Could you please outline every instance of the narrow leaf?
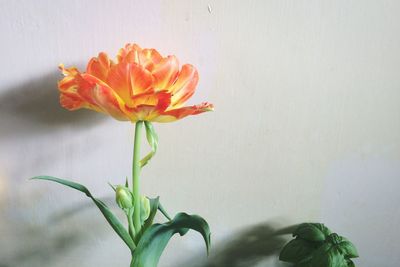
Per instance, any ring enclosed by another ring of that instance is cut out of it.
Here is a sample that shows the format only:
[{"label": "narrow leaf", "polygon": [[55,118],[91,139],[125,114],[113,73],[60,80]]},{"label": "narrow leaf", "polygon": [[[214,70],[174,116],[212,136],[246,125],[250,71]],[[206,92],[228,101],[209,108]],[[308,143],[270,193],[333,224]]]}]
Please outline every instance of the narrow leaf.
[{"label": "narrow leaf", "polygon": [[158,209],[170,222],[172,219],[169,215],[164,208],[161,203],[160,204],[159,202]]},{"label": "narrow leaf", "polygon": [[189,215],[185,213],[178,213],[172,221],[162,224],[154,224],[146,231],[145,231],[138,244],[136,249],[133,254],[133,259],[130,267],[156,267],[161,255],[168,243],[171,237],[183,229],[191,229],[200,233],[203,237],[206,243],[207,253],[208,253],[210,246],[210,232],[208,224],[204,219],[197,215]]},{"label": "narrow leaf", "polygon": [[94,198],[88,189],[84,186],[80,184],[70,181],[54,177],[48,176],[38,176],[30,179],[37,180],[46,180],[51,181],[70,187],[79,191],[86,194],[96,205],[102,213],[105,218],[110,225],[114,230],[127,245],[132,252],[135,248],[135,245],[132,239],[126,229],[118,219],[105,204],[101,200]]},{"label": "narrow leaf", "polygon": [[115,185],[114,187],[109,181],[108,183],[111,188],[112,188],[115,193],[116,191]]}]

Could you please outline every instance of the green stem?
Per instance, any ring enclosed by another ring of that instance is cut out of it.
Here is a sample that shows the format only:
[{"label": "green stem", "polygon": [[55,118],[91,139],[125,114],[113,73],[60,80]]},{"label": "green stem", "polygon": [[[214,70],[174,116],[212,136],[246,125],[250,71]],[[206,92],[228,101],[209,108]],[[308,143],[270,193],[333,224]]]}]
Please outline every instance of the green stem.
[{"label": "green stem", "polygon": [[133,209],[130,209],[128,212],[127,217],[128,221],[128,225],[129,233],[133,240],[135,240],[135,230],[134,230],[135,228],[133,224]]},{"label": "green stem", "polygon": [[140,197],[139,184],[140,162],[140,150],[141,136],[141,132],[143,125],[143,121],[137,121],[135,127],[134,145],[133,154],[132,174],[133,184],[133,192],[132,190],[134,201],[134,215],[133,222],[136,234],[140,232],[141,228],[140,215]]}]

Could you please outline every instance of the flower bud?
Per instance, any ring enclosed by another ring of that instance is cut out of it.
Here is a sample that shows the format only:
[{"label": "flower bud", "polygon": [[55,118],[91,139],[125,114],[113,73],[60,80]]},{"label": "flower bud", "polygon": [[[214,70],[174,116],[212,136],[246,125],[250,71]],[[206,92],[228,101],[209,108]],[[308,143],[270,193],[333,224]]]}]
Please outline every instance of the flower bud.
[{"label": "flower bud", "polygon": [[127,209],[129,209],[133,207],[133,199],[132,194],[127,187],[119,185],[116,188],[116,201],[119,207],[124,210]]}]

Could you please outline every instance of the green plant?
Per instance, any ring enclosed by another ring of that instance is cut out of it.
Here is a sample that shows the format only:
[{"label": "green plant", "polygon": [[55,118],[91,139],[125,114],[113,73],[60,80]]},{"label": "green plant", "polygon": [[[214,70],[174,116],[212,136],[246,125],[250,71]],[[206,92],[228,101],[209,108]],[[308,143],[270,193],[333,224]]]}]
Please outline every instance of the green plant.
[{"label": "green plant", "polygon": [[[130,267],[156,267],[162,254],[170,239],[175,234],[185,235],[190,229],[196,231],[203,236],[208,254],[210,246],[210,229],[208,223],[198,215],[191,215],[181,212],[171,218],[160,204],[158,197],[153,199],[143,195],[140,191],[141,170],[152,159],[158,148],[158,137],[152,123],[157,122],[172,122],[191,115],[196,115],[204,112],[213,110],[213,105],[209,103],[204,103],[192,106],[184,106],[186,101],[193,95],[199,78],[197,71],[191,64],[185,64],[179,71],[179,63],[175,56],[162,57],[155,49],[143,49],[135,44],[127,44],[124,48],[120,49],[116,61],[111,60],[105,53],[101,53],[89,61],[86,72],[82,73],[75,67],[69,68],[60,65],[61,70],[65,77],[57,84],[60,91],[60,102],[63,107],[71,111],[84,108],[107,114],[120,121],[130,121],[135,127],[131,182],[127,178],[125,184],[110,185],[114,191],[116,203],[126,216],[126,223],[120,221],[107,206],[104,202],[94,197],[84,185],[71,181],[50,176],[37,176],[31,179],[52,181],[74,189],[84,194],[91,199],[98,208],[112,228],[128,247],[132,256]],[[142,134],[144,130],[148,144],[152,150],[142,158],[141,152]],[[163,223],[154,223],[154,219],[158,210],[169,220]]]},{"label": "green plant", "polygon": [[299,225],[293,233],[294,239],[287,243],[283,248],[280,254],[279,259],[282,261],[292,263],[297,267],[350,267],[355,266],[351,259],[359,256],[356,248],[349,240],[344,237],[330,231],[327,227],[320,223],[304,223]]}]

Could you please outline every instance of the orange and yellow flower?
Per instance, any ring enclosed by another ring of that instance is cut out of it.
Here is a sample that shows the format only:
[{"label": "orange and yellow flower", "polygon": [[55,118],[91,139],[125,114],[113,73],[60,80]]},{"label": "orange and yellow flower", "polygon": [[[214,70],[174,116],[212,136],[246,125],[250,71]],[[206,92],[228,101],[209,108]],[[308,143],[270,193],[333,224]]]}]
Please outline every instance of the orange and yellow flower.
[{"label": "orange and yellow flower", "polygon": [[213,110],[213,105],[209,103],[191,106],[184,106],[185,102],[193,95],[199,78],[197,70],[191,64],[184,64],[180,70],[178,60],[175,56],[162,57],[155,49],[143,49],[135,44],[127,44],[124,48],[120,49],[115,62],[108,57],[106,53],[101,53],[89,61],[86,72],[82,73],[76,68],[65,68],[61,63],[60,68],[65,77],[58,84],[60,95],[60,102],[63,107],[69,110],[74,110],[85,108],[108,114],[119,120],[132,121],[172,122],[190,115],[194,115],[208,111]]}]

